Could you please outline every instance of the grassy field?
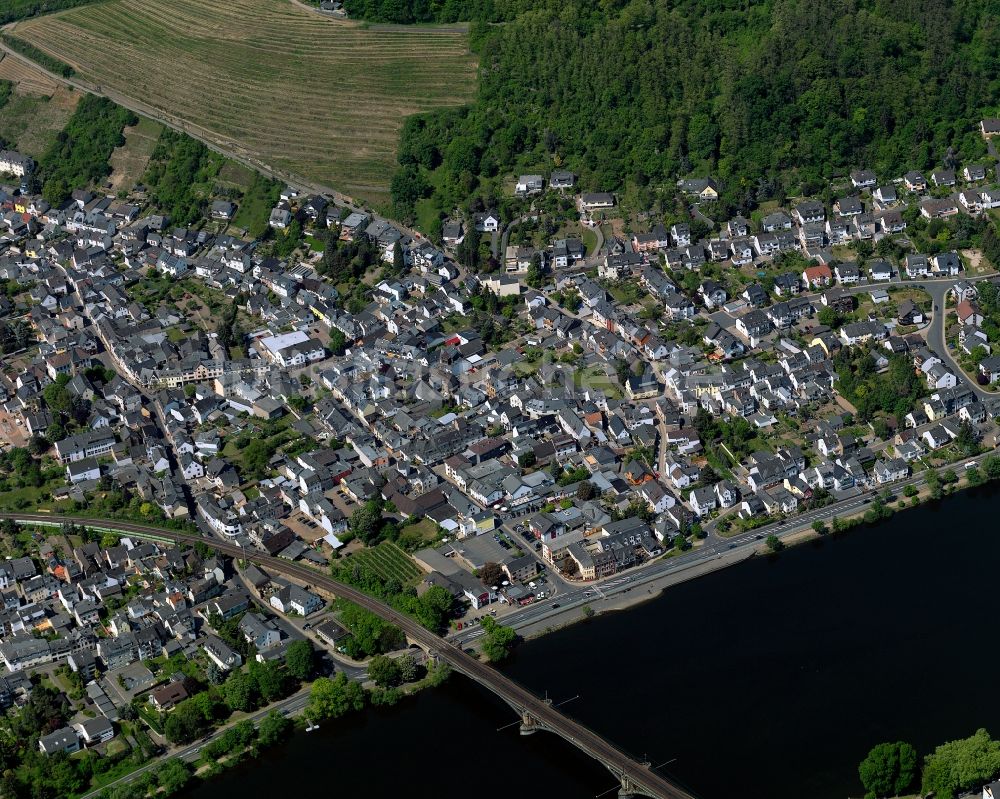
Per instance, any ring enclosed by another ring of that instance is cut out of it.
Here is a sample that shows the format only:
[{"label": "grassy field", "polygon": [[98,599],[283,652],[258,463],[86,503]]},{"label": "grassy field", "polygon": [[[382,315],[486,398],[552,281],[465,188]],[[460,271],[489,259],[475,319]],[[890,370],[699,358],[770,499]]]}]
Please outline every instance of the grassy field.
[{"label": "grassy field", "polygon": [[0,54],[0,78],[14,83],[14,93],[0,115],[0,139],[6,140],[11,146],[36,158],[47,148],[72,114],[80,97],[79,93],[67,90],[41,73],[20,61]]},{"label": "grassy field", "polygon": [[112,171],[109,181],[111,190],[116,191],[120,190],[129,191],[139,182],[145,171],[151,155],[162,131],[162,125],[141,116],[137,125],[124,128],[125,144],[115,149],[110,159]]},{"label": "grassy field", "polygon": [[383,203],[394,167],[400,128],[406,115],[469,101],[474,89],[476,64],[468,49],[467,35],[457,29],[383,26],[372,30],[353,22],[335,21],[280,0],[174,0],[167,4],[153,0],[112,0],[100,4],[16,23],[16,35],[75,67],[79,77],[144,102],[205,131],[214,141],[272,166],[333,187],[356,198]]}]

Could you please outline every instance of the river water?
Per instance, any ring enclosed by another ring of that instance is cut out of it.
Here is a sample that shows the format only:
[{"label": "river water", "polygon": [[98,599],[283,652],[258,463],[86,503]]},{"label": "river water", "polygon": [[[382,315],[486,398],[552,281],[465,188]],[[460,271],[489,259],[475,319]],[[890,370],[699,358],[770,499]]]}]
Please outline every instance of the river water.
[{"label": "river water", "polygon": [[[512,677],[557,701],[578,695],[564,709],[633,754],[665,765],[662,771],[706,799],[719,799],[733,792],[760,799],[840,799],[863,794],[855,768],[872,744],[885,740],[909,740],[921,752],[983,726],[1000,735],[1000,694],[993,690],[997,669],[991,643],[1000,605],[993,569],[1000,560],[999,489],[986,487],[897,515],[885,523],[757,559],[674,588],[656,600],[624,612],[596,618],[523,645],[506,669]],[[503,703],[457,675],[446,684],[387,710],[373,710],[310,734],[300,733],[287,745],[190,792],[193,799],[238,795],[245,799],[270,799],[291,788],[370,797],[423,796],[457,799],[526,790],[548,797],[593,797],[615,785],[606,771],[549,733],[520,738],[516,726],[497,732],[515,718]]]}]

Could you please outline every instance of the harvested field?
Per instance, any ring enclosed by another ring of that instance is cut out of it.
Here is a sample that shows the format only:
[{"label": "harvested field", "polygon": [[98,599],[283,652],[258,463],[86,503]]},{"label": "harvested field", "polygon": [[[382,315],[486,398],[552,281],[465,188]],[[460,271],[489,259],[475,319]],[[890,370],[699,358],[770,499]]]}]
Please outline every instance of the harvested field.
[{"label": "harvested field", "polygon": [[152,0],[114,0],[18,23],[15,34],[74,67],[81,78],[145,103],[206,132],[217,142],[275,167],[332,187],[354,197],[379,202],[386,199],[402,122],[410,114],[469,101],[474,88],[476,65],[462,28],[404,28],[371,30],[353,22],[331,20],[282,0],[173,0],[168,5]]},{"label": "harvested field", "polygon": [[31,94],[42,96],[51,96],[60,85],[56,81],[20,60],[0,52],[0,79],[10,81],[16,84],[20,93]]},{"label": "harvested field", "polygon": [[8,56],[0,58],[0,78],[14,83],[14,94],[0,113],[0,138],[10,143],[12,147],[36,158],[53,142],[58,132],[63,128],[76,107],[80,94],[63,87],[45,75],[17,59]]}]

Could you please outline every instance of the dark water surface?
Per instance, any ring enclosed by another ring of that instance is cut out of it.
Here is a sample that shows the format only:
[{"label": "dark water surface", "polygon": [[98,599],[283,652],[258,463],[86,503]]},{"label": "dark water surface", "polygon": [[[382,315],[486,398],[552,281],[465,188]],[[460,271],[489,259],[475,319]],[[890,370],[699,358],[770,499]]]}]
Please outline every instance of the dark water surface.
[{"label": "dark water surface", "polygon": [[[882,525],[755,560],[669,590],[663,597],[626,612],[596,618],[522,646],[507,669],[514,678],[556,700],[580,694],[565,709],[630,752],[656,763],[674,759],[663,771],[706,799],[721,799],[734,792],[752,799],[841,799],[862,794],[855,767],[871,745],[883,740],[909,740],[921,752],[983,726],[1000,735],[1000,693],[994,689],[997,669],[992,647],[1000,600],[994,575],[1000,559],[1000,492],[984,488],[896,516]],[[592,797],[614,785],[607,772],[551,734],[520,738],[516,728],[495,731],[515,719],[505,705],[457,675],[445,685],[385,711],[372,711],[313,733],[297,735],[287,746],[190,792],[196,799],[280,797],[283,791],[333,791],[353,797],[433,796],[442,799],[495,796],[524,789],[548,797]]]}]

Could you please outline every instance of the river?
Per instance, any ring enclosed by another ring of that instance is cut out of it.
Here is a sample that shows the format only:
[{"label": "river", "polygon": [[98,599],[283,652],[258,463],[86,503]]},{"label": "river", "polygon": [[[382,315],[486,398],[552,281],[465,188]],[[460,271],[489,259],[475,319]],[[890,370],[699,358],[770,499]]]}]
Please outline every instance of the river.
[{"label": "river", "polygon": [[[565,709],[627,750],[656,763],[671,761],[662,771],[706,799],[719,799],[735,791],[752,799],[842,799],[863,794],[855,767],[873,743],[907,739],[923,754],[939,742],[970,734],[981,725],[1000,735],[1000,695],[991,692],[997,670],[988,643],[1000,606],[990,569],[1000,561],[1000,526],[995,509],[1000,489],[991,485],[895,516],[883,524],[756,559],[668,590],[663,596],[631,610],[596,618],[523,645],[506,669],[511,676],[557,701],[578,695]],[[453,799],[527,789],[540,796],[592,797],[615,785],[606,771],[549,733],[520,738],[516,726],[498,733],[497,728],[514,720],[508,708],[458,675],[441,688],[428,691],[390,710],[375,710],[309,734],[299,733],[289,744],[190,792],[192,799],[239,795],[244,799],[272,799],[290,786],[356,796],[391,797],[410,793]]]}]

